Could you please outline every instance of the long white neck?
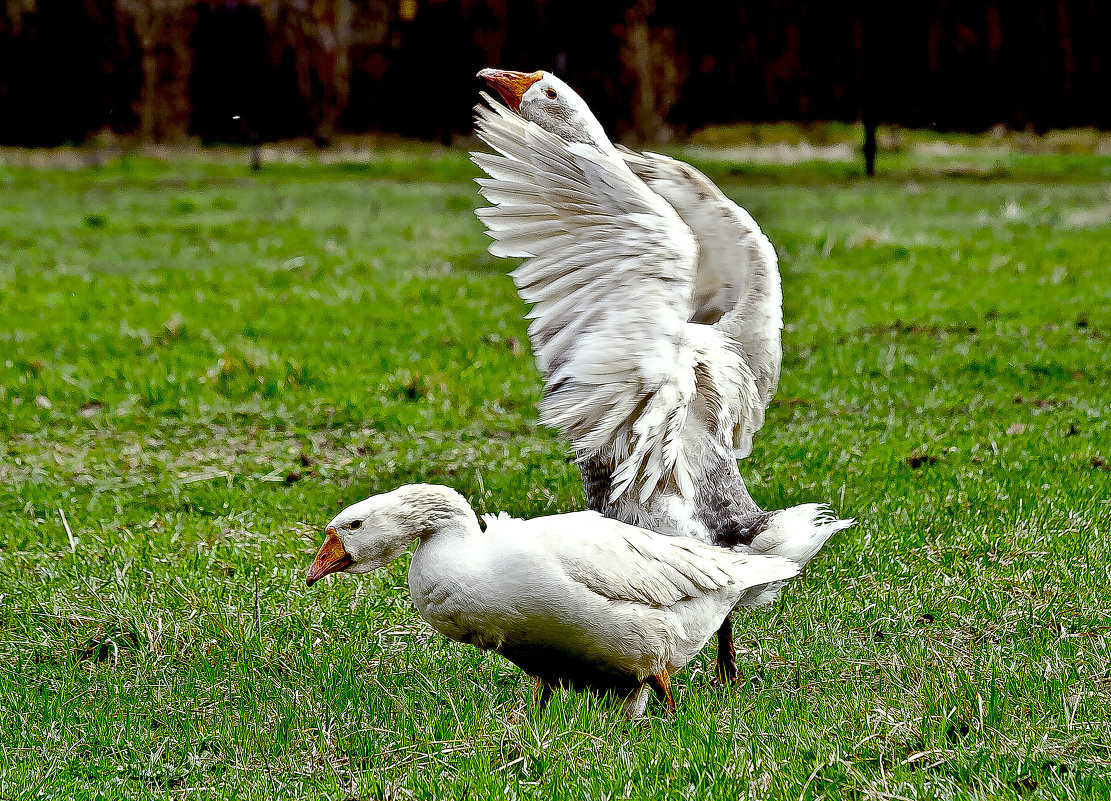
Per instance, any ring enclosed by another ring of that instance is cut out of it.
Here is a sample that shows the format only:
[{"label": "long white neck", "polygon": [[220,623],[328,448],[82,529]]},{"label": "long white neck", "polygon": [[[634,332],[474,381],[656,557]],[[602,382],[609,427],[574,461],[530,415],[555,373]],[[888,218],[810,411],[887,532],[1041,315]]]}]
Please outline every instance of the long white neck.
[{"label": "long white neck", "polygon": [[603,152],[616,158],[623,163],[615,147],[609,138],[601,124],[588,109],[585,113],[585,132],[587,135],[589,143],[596,146]]}]

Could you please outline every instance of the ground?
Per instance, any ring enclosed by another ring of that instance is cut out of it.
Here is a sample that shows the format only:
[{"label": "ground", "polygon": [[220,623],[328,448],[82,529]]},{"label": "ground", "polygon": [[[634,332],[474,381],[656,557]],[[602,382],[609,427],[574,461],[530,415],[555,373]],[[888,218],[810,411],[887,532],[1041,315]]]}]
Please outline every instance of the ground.
[{"label": "ground", "polygon": [[361,497],[417,480],[451,484],[483,511],[529,516],[581,509],[584,498],[564,440],[535,424],[539,388],[520,302],[471,211],[479,200],[464,151],[402,145],[312,156],[270,149],[258,174],[236,150],[170,156],[4,152],[0,169],[0,797],[379,798],[1107,798],[1111,790],[1111,548],[1111,160],[1099,146],[1055,146],[906,137],[880,156],[878,179],[864,180],[857,160],[754,159],[754,142],[723,141],[719,131],[690,152],[762,225],[781,254],[786,320],[782,382],[743,474],[765,508],[822,500],[860,524],[834,538],[773,606],[737,620],[741,686],[712,687],[712,647],[675,679],[680,712],[627,724],[613,701],[560,693],[543,715],[529,707],[530,680],[502,659],[433,635],[410,605],[404,560],[372,576],[334,576],[307,590],[303,576],[331,515]]}]

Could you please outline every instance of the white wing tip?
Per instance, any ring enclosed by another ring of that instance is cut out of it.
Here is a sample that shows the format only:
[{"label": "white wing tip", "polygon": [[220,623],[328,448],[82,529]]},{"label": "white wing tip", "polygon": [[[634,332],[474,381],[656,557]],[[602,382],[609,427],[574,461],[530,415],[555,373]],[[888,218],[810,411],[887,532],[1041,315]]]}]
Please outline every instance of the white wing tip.
[{"label": "white wing tip", "polygon": [[758,580],[751,582],[749,586],[754,586],[761,583],[767,583],[787,580],[797,575],[800,571],[800,564],[786,557],[768,554],[770,555],[758,555],[748,556],[749,560],[759,560],[758,566],[761,570]]}]

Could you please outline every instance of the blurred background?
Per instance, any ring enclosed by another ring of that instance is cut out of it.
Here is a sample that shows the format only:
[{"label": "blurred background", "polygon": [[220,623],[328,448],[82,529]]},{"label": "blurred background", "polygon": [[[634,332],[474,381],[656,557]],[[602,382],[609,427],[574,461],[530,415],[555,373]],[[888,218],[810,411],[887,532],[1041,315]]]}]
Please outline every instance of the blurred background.
[{"label": "blurred background", "polygon": [[0,144],[28,146],[79,144],[98,136],[126,136],[149,142],[237,143],[308,137],[323,145],[343,133],[384,132],[447,142],[471,129],[470,110],[480,88],[473,74],[483,66],[555,71],[583,93],[606,127],[624,141],[663,142],[716,122],[837,120],[892,123],[909,127],[978,131],[998,125],[1020,130],[1111,125],[1110,3],[1093,0],[976,0],[906,4],[871,2],[692,3],[675,0],[560,0],[5,0],[0,15]]}]

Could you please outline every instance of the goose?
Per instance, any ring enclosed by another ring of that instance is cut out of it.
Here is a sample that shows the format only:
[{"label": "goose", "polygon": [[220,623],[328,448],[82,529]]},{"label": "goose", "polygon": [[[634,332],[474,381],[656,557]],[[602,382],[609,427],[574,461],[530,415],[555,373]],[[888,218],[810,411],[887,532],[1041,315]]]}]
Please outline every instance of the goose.
[{"label": "goose", "polygon": [[325,539],[307,573],[308,586],[333,572],[366,573],[395,561],[418,539],[407,576],[412,600],[424,620],[444,637],[498,653],[536,679],[536,698],[542,709],[556,684],[618,695],[628,718],[643,716],[651,687],[671,712],[675,709],[669,676],[684,667],[704,646],[729,611],[755,587],[788,579],[799,571],[796,563],[784,558],[737,553],[688,539],[665,536],[586,511],[528,519],[484,515],[484,530],[467,500],[455,490],[441,485],[415,484],[365,499],[344,509],[325,528]]},{"label": "goose", "polygon": [[[803,567],[833,534],[856,521],[837,519],[825,505],[808,503],[781,510],[762,510],[749,493],[736,460],[747,457],[779,378],[781,356],[782,294],[775,250],[753,218],[692,166],[659,154],[616,148],[585,102],[566,83],[550,73],[485,69],[477,74],[502,96],[505,106],[483,93],[485,103],[476,106],[477,135],[496,152],[470,154],[488,177],[478,179],[481,194],[493,205],[476,210],[492,239],[491,255],[524,259],[511,274],[521,297],[531,305],[529,336],[545,386],[540,406],[541,422],[567,435],[576,453],[588,506],[608,517],[665,534],[683,536],[748,553],[780,555]],[[737,666],[729,615],[718,632],[718,679],[736,682]],[[745,608],[772,601],[782,585],[778,581],[740,601]]]}]

